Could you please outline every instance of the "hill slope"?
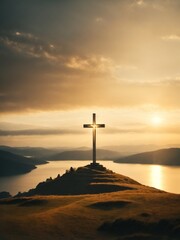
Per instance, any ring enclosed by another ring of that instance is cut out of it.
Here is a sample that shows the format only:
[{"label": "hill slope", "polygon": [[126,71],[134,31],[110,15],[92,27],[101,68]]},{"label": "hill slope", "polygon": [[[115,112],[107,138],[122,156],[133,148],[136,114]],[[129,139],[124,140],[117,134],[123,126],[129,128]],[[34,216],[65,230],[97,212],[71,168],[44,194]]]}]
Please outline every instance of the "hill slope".
[{"label": "hill slope", "polygon": [[141,184],[134,180],[130,178],[113,172],[107,169],[101,165],[97,163],[98,164],[91,164],[84,167],[80,167],[76,169],[70,168],[65,174],[54,179],[48,179],[44,182],[39,183],[36,188],[24,193],[18,194],[18,196],[22,196],[45,195],[70,195],[91,194],[109,192],[129,190],[133,190],[137,188],[144,188]]},{"label": "hill slope", "polygon": [[[82,184],[84,180],[91,179],[90,185],[104,184],[124,187],[124,189],[120,188],[112,192],[100,193],[101,188],[98,189],[98,194],[94,194],[59,196],[52,195],[48,196],[17,197],[0,200],[0,210],[1,214],[0,223],[0,239],[4,239],[8,240],[15,239],[21,240],[28,239],[34,240],[38,238],[46,240],[57,240],[61,239],[82,240],[86,239],[103,240],[174,240],[180,239],[180,204],[180,195],[166,193],[162,191],[142,185],[127,177],[113,173],[102,166],[93,167],[89,165],[76,170],[72,170],[65,175],[66,181],[62,180],[69,184],[67,187],[72,191],[78,184]],[[56,181],[60,183],[60,177],[54,180],[50,180],[52,183]],[[79,175],[78,181],[75,181],[75,174]]]},{"label": "hill slope", "polygon": [[115,160],[115,162],[120,163],[133,163],[150,164],[169,165],[175,165],[179,166],[180,164],[180,148],[169,148],[167,149],[163,149],[155,151],[147,152],[136,154],[129,156],[125,157]]},{"label": "hill slope", "polygon": [[11,153],[6,151],[0,150],[0,176],[7,176],[19,174],[26,173],[36,168],[34,164],[32,164],[30,160],[27,158]]}]

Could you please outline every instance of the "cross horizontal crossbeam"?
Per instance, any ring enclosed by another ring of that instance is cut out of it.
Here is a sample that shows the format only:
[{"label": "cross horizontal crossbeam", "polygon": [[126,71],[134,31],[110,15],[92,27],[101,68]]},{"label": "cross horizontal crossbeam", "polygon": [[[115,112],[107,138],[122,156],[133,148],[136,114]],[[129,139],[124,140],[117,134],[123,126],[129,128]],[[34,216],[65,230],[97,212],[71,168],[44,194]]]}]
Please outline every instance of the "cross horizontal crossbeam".
[{"label": "cross horizontal crossbeam", "polygon": [[105,128],[105,124],[84,124],[83,127],[86,128]]}]

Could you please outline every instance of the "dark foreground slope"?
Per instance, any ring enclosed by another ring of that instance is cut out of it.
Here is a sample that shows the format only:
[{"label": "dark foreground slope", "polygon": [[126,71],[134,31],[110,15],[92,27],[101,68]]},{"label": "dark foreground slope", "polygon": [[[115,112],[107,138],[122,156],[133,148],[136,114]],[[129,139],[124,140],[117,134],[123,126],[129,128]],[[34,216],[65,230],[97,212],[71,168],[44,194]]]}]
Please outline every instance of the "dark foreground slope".
[{"label": "dark foreground slope", "polygon": [[133,163],[150,164],[169,165],[179,166],[180,164],[180,148],[170,148],[166,149],[162,149],[155,151],[147,152],[136,154],[129,156],[125,157],[115,160],[115,162],[120,163]]}]

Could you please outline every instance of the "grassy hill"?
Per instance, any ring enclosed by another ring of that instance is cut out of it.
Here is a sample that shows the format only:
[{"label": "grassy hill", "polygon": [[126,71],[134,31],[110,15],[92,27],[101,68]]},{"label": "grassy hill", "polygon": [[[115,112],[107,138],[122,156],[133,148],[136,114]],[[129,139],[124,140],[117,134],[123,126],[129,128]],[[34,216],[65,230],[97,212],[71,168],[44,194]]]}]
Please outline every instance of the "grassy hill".
[{"label": "grassy hill", "polygon": [[13,153],[1,150],[0,151],[0,176],[8,176],[25,173],[29,172],[37,167],[35,165],[47,163],[45,162],[47,161],[24,157],[20,155],[14,154]]},{"label": "grassy hill", "polygon": [[175,165],[179,166],[180,164],[180,148],[170,148],[166,149],[159,149],[161,150],[147,152],[136,154],[129,156],[117,159],[115,162],[120,163],[133,163],[150,164],[169,165]]},{"label": "grassy hill", "polygon": [[[13,239],[22,240],[26,239],[31,240],[39,239],[50,240],[57,240],[61,239],[74,240],[83,240],[87,239],[100,240],[176,240],[180,239],[180,195],[167,193],[150,187],[144,186],[125,176],[119,175],[107,170],[101,168],[93,170],[93,168],[87,166],[76,170],[81,172],[81,177],[78,181],[80,184],[91,175],[93,180],[89,185],[108,184],[118,186],[124,186],[124,188],[119,188],[112,192],[101,193],[102,188],[99,188],[98,192],[89,194],[58,196],[53,195],[45,196],[17,197],[0,200],[0,210],[1,214],[0,223],[0,240],[9,240]],[[70,181],[69,184],[70,189],[75,188],[77,182],[74,183],[73,172],[67,174]],[[83,172],[85,175],[83,178]]]},{"label": "grassy hill", "polygon": [[57,178],[53,179],[47,179],[46,181],[39,183],[35,189],[31,189],[26,193],[22,193],[18,196],[48,195],[68,195],[91,194],[107,192],[119,191],[128,190],[136,188],[136,185],[140,185],[139,183],[129,178],[113,172],[107,169],[101,165],[97,163],[98,164],[91,164],[84,167],[81,167],[77,169],[69,168],[71,169],[61,176],[57,176]]}]

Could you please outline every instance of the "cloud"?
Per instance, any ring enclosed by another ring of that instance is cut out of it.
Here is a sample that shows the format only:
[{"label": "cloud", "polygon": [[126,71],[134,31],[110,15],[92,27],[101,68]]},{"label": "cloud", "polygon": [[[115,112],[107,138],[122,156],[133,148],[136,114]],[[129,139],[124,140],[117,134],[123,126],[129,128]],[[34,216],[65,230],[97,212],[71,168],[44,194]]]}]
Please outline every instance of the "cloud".
[{"label": "cloud", "polygon": [[30,33],[22,32],[14,32],[16,33],[9,34],[6,36],[1,36],[0,39],[0,43],[9,50],[12,51],[17,54],[27,56],[27,57],[38,58],[44,59],[51,62],[55,62],[60,61],[61,56],[55,53],[54,48],[55,50],[54,44],[45,42],[36,36]]},{"label": "cloud", "polygon": [[[141,126],[131,127],[132,126],[127,127],[119,128],[109,126],[102,131],[101,134],[119,134],[147,134],[151,133],[162,134],[180,134],[180,127],[176,125],[152,127],[147,125],[142,125],[141,123]],[[35,129],[11,130],[4,130],[0,129],[0,135],[1,137],[5,137],[12,136],[10,137],[17,136],[39,136],[60,135],[73,135],[86,134],[86,132],[82,130],[66,129],[57,129],[47,128],[44,128],[40,129]]]},{"label": "cloud", "polygon": [[33,58],[37,58],[55,65],[56,67],[63,66],[64,68],[68,68],[77,70],[96,71],[103,72],[108,70],[113,69],[114,65],[112,60],[103,56],[99,55],[83,55],[85,56],[77,55],[75,56],[71,54],[67,56],[61,51],[60,47],[56,48],[54,44],[44,41],[31,33],[20,32],[16,32],[12,34],[8,34],[8,36],[0,36],[0,43],[9,50],[13,53],[17,54],[20,56],[25,56]]},{"label": "cloud", "polygon": [[139,127],[130,127],[126,128],[128,127],[119,128],[109,127],[102,132],[104,134],[122,134],[137,133],[145,133],[147,131],[147,127],[143,126]]},{"label": "cloud", "polygon": [[[169,32],[176,32],[179,28],[178,23],[180,19],[177,4],[166,1],[136,1],[132,0],[124,1],[77,1],[55,1],[41,0],[24,2],[20,0],[16,3],[12,2],[10,7],[7,1],[1,1],[0,7],[0,110],[5,113],[29,111],[60,110],[74,109],[88,107],[129,107],[152,104],[157,106],[178,108],[180,104],[179,97],[179,85],[174,76],[179,72],[179,49],[169,44],[163,44],[159,36],[168,36]],[[162,5],[166,11],[155,11],[151,6],[150,2]],[[172,76],[168,84],[158,79],[162,79],[166,76]],[[133,4],[136,4],[136,8],[129,7]],[[142,8],[137,5],[143,6],[145,3],[146,7]]]},{"label": "cloud", "polygon": [[144,6],[145,4],[144,0],[137,0],[136,3],[138,6]]},{"label": "cloud", "polygon": [[[60,70],[57,70],[57,67],[52,67],[52,70],[47,71],[45,67],[36,70],[37,66],[33,64],[30,68],[25,66],[23,72],[21,68],[23,64],[7,72],[1,80],[0,108],[2,112],[16,112],[27,111],[50,110],[63,110],[87,107],[118,107],[144,105],[149,104],[158,105],[164,107],[179,107],[179,93],[180,87],[178,79],[170,79],[163,81],[142,82],[121,80],[113,75],[110,62],[99,62],[96,64],[90,60],[85,60],[75,58],[72,65],[68,67],[60,65]],[[109,67],[109,69],[104,67],[106,63]]]},{"label": "cloud", "polygon": [[162,40],[167,41],[174,42],[172,41],[176,42],[179,42],[180,40],[180,36],[175,34],[171,34],[173,35],[167,35],[162,37]]},{"label": "cloud", "polygon": [[145,8],[149,10],[149,9],[159,11],[165,10],[163,9],[168,6],[168,1],[160,0],[132,0],[134,1],[130,1],[130,6],[133,7],[138,8],[142,10],[145,10]]},{"label": "cloud", "polygon": [[103,56],[99,56],[93,55],[95,56],[91,56],[83,57],[83,58],[79,56],[74,56],[68,59],[67,63],[66,64],[67,67],[74,69],[84,70],[89,71],[102,72],[106,72],[110,70],[112,70],[117,67],[115,67],[112,60],[104,57]]},{"label": "cloud", "polygon": [[149,134],[153,133],[160,134],[180,134],[180,127],[177,125],[173,125],[163,126],[154,127],[146,125],[142,125],[141,123],[141,126],[133,127],[128,127],[118,128],[110,127],[106,129],[103,130],[102,134]]},{"label": "cloud", "polygon": [[96,17],[95,20],[96,23],[101,24],[105,21],[104,20],[102,17]]},{"label": "cloud", "polygon": [[27,136],[44,135],[65,135],[70,134],[74,135],[78,134],[82,134],[85,132],[76,130],[68,129],[26,129],[24,130],[0,130],[0,136]]}]

